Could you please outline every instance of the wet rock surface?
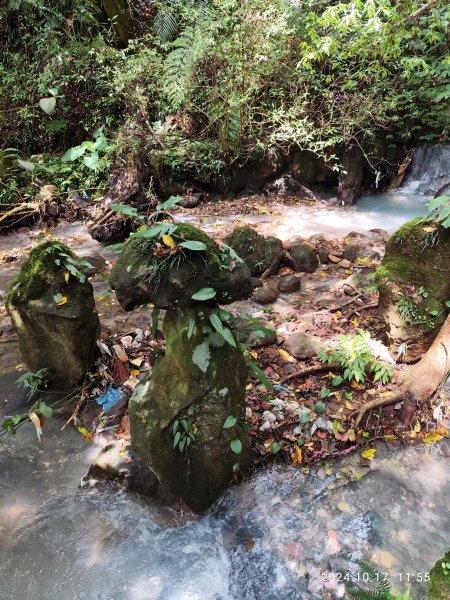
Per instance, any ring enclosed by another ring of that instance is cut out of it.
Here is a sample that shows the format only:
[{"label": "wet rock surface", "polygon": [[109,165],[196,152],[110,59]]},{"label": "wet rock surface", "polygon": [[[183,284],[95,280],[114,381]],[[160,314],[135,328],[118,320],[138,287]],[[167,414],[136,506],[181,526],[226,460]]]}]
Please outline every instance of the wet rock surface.
[{"label": "wet rock surface", "polygon": [[185,308],[197,304],[192,295],[205,288],[211,288],[216,292],[215,300],[222,304],[227,304],[241,298],[248,297],[252,291],[250,269],[227,245],[217,246],[214,240],[197,228],[187,224],[178,223],[172,237],[178,244],[192,242],[202,244],[200,251],[181,247],[177,254],[168,252],[160,257],[158,253],[158,240],[134,236],[127,241],[117,262],[110,275],[110,282],[122,307],[128,310],[143,304],[152,303],[159,308]]},{"label": "wet rock surface", "polygon": [[33,249],[16,278],[10,283],[6,305],[19,339],[19,346],[22,357],[29,370],[35,372],[45,368],[50,385],[62,389],[73,388],[81,381],[94,362],[96,349],[96,343],[100,335],[100,324],[96,308],[91,284],[82,277],[80,270],[78,276],[70,273],[69,268],[76,269],[76,258],[69,248],[60,243],[44,242]]},{"label": "wet rock surface", "polygon": [[281,240],[271,236],[263,236],[250,227],[238,227],[230,235],[224,238],[224,242],[232,248],[242,260],[246,262],[251,269],[252,275],[256,276],[260,275],[269,270],[274,274],[277,270],[283,257],[283,248]]},{"label": "wet rock surface", "polygon": [[[203,327],[207,321],[194,309],[167,312],[164,321],[164,332],[166,340],[165,357],[157,361],[148,379],[136,389],[129,406],[132,444],[139,455],[155,474],[164,490],[176,497],[180,497],[195,511],[203,511],[211,505],[233,480],[234,464],[238,462],[242,471],[248,466],[250,441],[246,432],[238,424],[245,415],[245,387],[247,379],[247,367],[241,350],[230,345],[218,333],[204,334]],[[235,419],[232,427],[223,428],[228,417]],[[238,454],[234,453],[231,447],[232,439],[238,444]],[[206,307],[201,314],[208,316],[209,312]],[[191,328],[191,336],[186,335]]]}]

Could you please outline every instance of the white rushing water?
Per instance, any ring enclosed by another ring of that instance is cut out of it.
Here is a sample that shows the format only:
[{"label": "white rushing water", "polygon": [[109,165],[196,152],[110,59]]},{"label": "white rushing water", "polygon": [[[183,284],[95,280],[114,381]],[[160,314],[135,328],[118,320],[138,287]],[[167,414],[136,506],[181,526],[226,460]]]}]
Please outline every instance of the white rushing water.
[{"label": "white rushing water", "polygon": [[[238,214],[222,216],[204,216],[201,220],[201,227],[213,234],[219,234],[226,228],[247,224],[256,225],[259,232],[285,240],[297,235],[305,237],[320,233],[331,239],[343,237],[352,231],[366,233],[373,229],[382,229],[391,233],[409,219],[426,214],[426,205],[432,197],[417,193],[418,182],[410,181],[408,185],[396,192],[366,196],[360,199],[355,207],[344,207],[327,203],[306,206],[302,204],[284,204],[269,197],[262,205],[262,210],[257,214]],[[198,219],[185,212],[180,219],[198,224]]]},{"label": "white rushing water", "polygon": [[349,572],[357,576],[359,559],[376,561],[397,589],[405,589],[405,579],[411,578],[413,599],[425,597],[423,584],[412,579],[429,570],[448,548],[448,512],[450,508],[449,444],[430,447],[423,445],[408,449],[380,447],[370,472],[359,481],[346,482],[342,474],[361,471],[358,455],[341,460],[328,473],[322,468],[305,475],[304,470],[277,465],[260,472],[243,485],[233,488],[203,517],[185,516],[110,486],[89,489],[77,487],[95,450],[72,429],[60,432],[56,420],[46,428],[44,441],[39,445],[33,426],[24,426],[10,442],[0,449],[1,470],[0,505],[0,600],[277,600],[317,600],[326,598],[327,591],[340,598],[344,591],[334,578]]}]

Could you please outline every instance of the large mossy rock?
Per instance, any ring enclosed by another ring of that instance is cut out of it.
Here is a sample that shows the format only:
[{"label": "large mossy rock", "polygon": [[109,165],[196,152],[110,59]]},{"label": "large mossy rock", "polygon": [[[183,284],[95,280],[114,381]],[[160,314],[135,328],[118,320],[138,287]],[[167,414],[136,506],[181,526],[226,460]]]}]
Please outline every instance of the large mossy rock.
[{"label": "large mossy rock", "polygon": [[[243,424],[245,417],[245,388],[247,376],[247,366],[241,350],[230,345],[217,333],[204,333],[204,327],[209,324],[210,309],[204,306],[203,310],[190,309],[167,312],[164,319],[164,331],[166,342],[166,355],[157,361],[148,379],[137,388],[130,401],[129,408],[132,444],[138,454],[158,478],[163,490],[183,499],[193,510],[200,512],[209,507],[232,482],[236,462],[245,469],[249,458],[249,437]],[[178,421],[182,432],[181,422],[184,418],[196,438],[181,451],[178,446],[174,447],[174,423]],[[243,451],[237,455],[230,449],[231,440],[239,440]],[[224,429],[224,423],[230,415],[238,420],[233,427]]]},{"label": "large mossy rock", "polygon": [[191,307],[198,303],[191,296],[203,288],[213,288],[216,293],[215,300],[221,304],[227,304],[239,299],[249,297],[253,292],[250,269],[236,254],[232,249],[224,245],[219,247],[212,238],[194,226],[184,223],[176,223],[176,230],[171,237],[178,244],[184,241],[201,242],[207,248],[199,251],[183,248],[173,254],[159,254],[158,248],[164,242],[154,238],[147,238],[137,235],[132,237],[125,243],[120,257],[111,272],[110,283],[122,307],[128,310],[143,304],[153,303],[156,307],[166,309]]},{"label": "large mossy rock", "polygon": [[260,275],[269,269],[274,274],[277,270],[283,257],[283,246],[281,240],[272,236],[264,236],[258,233],[248,226],[237,227],[228,237],[224,238],[224,242],[233,249],[236,253],[250,268],[252,275],[256,276]]},{"label": "large mossy rock", "polygon": [[[437,561],[430,573],[430,579],[428,586],[429,600],[448,600],[450,597],[450,573],[445,574],[441,563],[450,563],[450,549],[443,558]],[[449,569],[445,570],[449,572]]]},{"label": "large mossy rock", "polygon": [[448,310],[446,303],[450,298],[450,231],[429,223],[423,223],[419,217],[406,223],[395,232],[387,243],[385,255],[376,273],[376,281],[379,291],[379,308],[385,322],[390,344],[391,353],[396,356],[400,346],[407,362],[418,360],[429,347],[445,320]]},{"label": "large mossy rock", "polygon": [[302,272],[311,273],[317,270],[319,266],[319,259],[315,251],[306,243],[300,243],[296,244],[293,244],[288,252],[286,261],[298,272]]},{"label": "large mossy rock", "polygon": [[9,285],[6,303],[6,307],[18,336],[21,355],[28,369],[34,372],[46,368],[50,386],[62,389],[74,388],[81,381],[95,361],[96,343],[100,336],[100,325],[94,299],[92,287],[79,270],[81,281],[66,269],[67,257],[76,262],[76,258],[69,248],[59,242],[47,241],[35,247],[23,264],[20,272]]}]

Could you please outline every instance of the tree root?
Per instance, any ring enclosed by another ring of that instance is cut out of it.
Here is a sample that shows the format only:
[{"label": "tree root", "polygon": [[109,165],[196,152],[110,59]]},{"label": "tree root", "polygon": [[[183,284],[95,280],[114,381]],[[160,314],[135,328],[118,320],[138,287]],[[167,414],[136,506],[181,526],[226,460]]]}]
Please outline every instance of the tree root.
[{"label": "tree root", "polygon": [[357,428],[365,414],[370,410],[387,406],[404,398],[404,393],[402,388],[400,388],[393,392],[388,392],[384,395],[380,395],[367,402],[357,411],[351,415],[352,417],[355,413],[357,416],[355,423],[353,427],[355,430]]},{"label": "tree root", "polygon": [[320,372],[326,370],[339,367],[338,365],[332,364],[325,364],[321,363],[307,367],[295,373],[289,375],[280,380],[279,384],[283,384],[288,381],[294,378],[312,374]]}]

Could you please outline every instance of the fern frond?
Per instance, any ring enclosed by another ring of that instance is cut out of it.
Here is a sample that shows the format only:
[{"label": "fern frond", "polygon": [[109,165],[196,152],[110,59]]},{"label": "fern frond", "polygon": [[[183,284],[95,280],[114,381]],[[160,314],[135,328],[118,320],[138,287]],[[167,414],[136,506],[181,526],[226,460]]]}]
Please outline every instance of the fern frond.
[{"label": "fern frond", "polygon": [[176,36],[178,29],[178,23],[176,18],[174,14],[169,10],[159,10],[155,17],[154,24],[155,32],[162,44],[172,41]]}]

